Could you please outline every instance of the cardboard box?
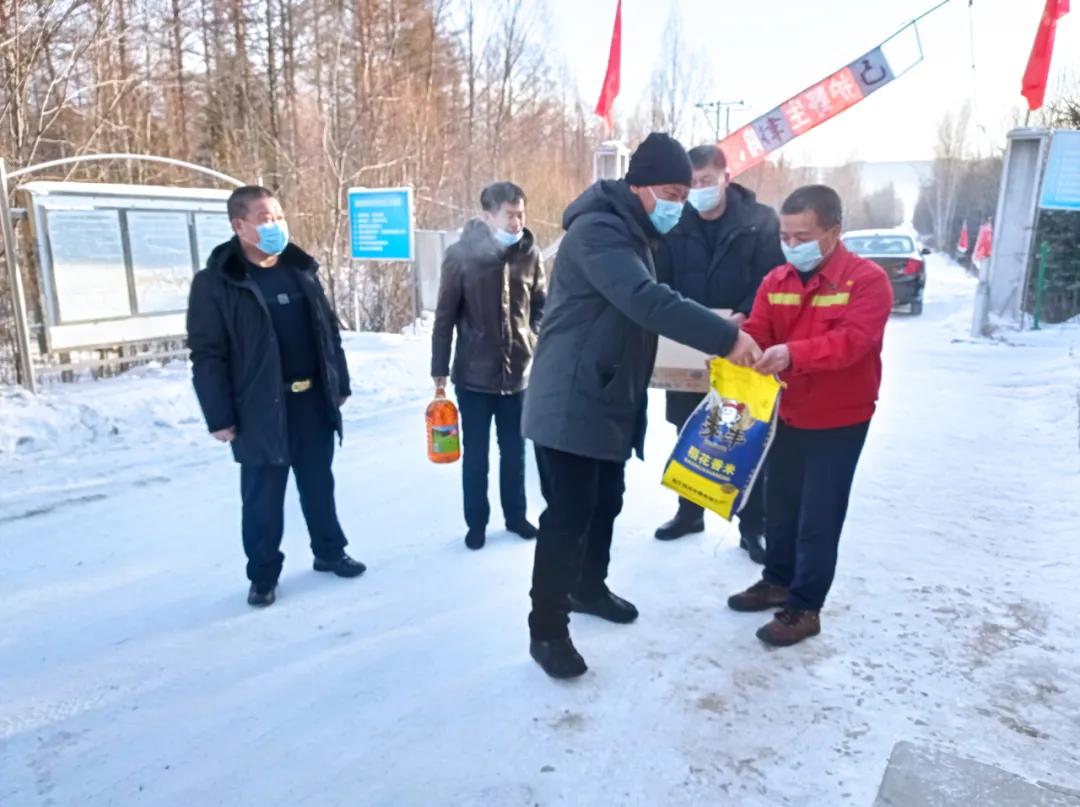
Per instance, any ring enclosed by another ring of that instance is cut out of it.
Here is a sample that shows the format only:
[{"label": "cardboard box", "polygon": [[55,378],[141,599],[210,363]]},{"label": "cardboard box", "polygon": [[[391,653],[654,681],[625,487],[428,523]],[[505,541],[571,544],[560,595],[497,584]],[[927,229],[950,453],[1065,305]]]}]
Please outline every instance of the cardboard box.
[{"label": "cardboard box", "polygon": [[[709,362],[712,357],[702,352],[661,336],[658,342],[657,356],[653,374],[650,383],[650,387],[665,390],[704,393],[708,392],[710,383]],[[732,316],[733,312],[729,309],[714,310],[714,313],[726,318]]]}]

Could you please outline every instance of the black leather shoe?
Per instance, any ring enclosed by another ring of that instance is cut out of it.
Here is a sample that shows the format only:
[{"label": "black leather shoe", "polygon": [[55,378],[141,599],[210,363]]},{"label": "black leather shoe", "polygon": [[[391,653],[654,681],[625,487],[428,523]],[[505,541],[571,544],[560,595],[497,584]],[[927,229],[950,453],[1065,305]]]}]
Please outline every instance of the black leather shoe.
[{"label": "black leather shoe", "polygon": [[760,565],[764,565],[766,561],[766,557],[765,536],[761,534],[743,534],[740,540],[740,548],[746,550],[751,560]]},{"label": "black leather shoe", "polygon": [[592,600],[584,601],[573,595],[569,597],[572,612],[592,615],[619,624],[627,624],[633,622],[640,614],[634,605],[607,590],[603,595]]},{"label": "black leather shoe", "polygon": [[587,666],[583,658],[577,651],[569,637],[559,639],[549,640],[542,640],[532,639],[530,643],[530,655],[551,678],[561,679],[569,679],[583,675],[587,670]]},{"label": "black leather shoe", "polygon": [[524,539],[534,539],[538,536],[539,532],[537,528],[527,520],[525,518],[509,522],[505,525],[508,531]]},{"label": "black leather shoe", "polygon": [[478,550],[484,547],[486,540],[485,530],[481,529],[470,529],[465,538],[465,545],[472,550]]},{"label": "black leather shoe", "polygon": [[366,566],[362,563],[353,559],[344,553],[340,558],[332,561],[324,560],[317,558],[314,561],[313,567],[315,571],[332,573],[343,578],[353,578],[362,575],[366,570]]},{"label": "black leather shoe", "polygon": [[276,585],[272,585],[268,588],[263,588],[252,582],[247,599],[248,604],[255,607],[266,607],[272,605],[276,600]]}]

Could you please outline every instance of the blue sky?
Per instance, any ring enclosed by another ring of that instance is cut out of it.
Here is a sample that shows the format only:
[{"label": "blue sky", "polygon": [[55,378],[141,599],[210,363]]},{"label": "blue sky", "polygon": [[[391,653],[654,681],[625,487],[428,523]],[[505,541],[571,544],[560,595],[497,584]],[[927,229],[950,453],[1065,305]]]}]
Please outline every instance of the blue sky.
[{"label": "blue sky", "polygon": [[[677,4],[684,18],[689,45],[706,51],[712,66],[710,98],[744,99],[752,109],[733,118],[733,125],[742,124],[864,53],[935,2],[926,0],[623,0],[622,86],[618,111],[623,114],[647,94],[649,81],[661,52],[662,33],[672,6]],[[926,59],[911,72],[847,112],[787,146],[785,152],[797,162],[830,165],[852,158],[878,161],[924,159],[931,157],[939,121],[946,112],[959,108],[974,96],[979,130],[978,145],[984,153],[1004,144],[1004,134],[1025,107],[1018,89],[1045,0],[974,0],[976,74],[973,81],[969,44],[969,1],[954,0],[918,25]],[[606,63],[616,0],[545,0],[551,41],[589,105],[596,102]],[[1051,91],[1058,82],[1073,81],[1080,95],[1080,7],[1059,22]]]}]

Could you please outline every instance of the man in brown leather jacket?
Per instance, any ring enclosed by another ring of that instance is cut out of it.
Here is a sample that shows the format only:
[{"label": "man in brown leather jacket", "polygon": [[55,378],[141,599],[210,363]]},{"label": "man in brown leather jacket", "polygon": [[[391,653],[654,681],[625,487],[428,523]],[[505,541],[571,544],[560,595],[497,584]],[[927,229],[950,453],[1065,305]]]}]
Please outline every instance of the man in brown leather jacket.
[{"label": "man in brown leather jacket", "polygon": [[[500,495],[506,529],[524,538],[535,538],[537,530],[526,518],[525,469],[525,446],[521,431],[522,405],[545,299],[545,280],[541,256],[532,234],[525,226],[525,193],[511,182],[499,182],[485,188],[481,194],[482,216],[465,224],[460,241],[449,248],[443,262],[432,344],[432,375],[437,389],[445,387],[448,375],[453,382],[462,420],[464,512],[468,530],[465,543],[471,550],[484,547],[490,511],[487,493],[491,422],[494,417],[500,454]],[[454,331],[458,336],[452,372],[449,365]]]}]

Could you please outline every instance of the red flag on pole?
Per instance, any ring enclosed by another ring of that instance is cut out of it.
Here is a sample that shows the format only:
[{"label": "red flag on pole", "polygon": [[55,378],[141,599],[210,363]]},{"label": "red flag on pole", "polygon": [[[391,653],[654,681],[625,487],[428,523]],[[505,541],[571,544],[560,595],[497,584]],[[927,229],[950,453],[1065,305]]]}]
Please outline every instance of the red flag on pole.
[{"label": "red flag on pole", "polygon": [[968,250],[970,245],[968,227],[966,221],[965,221],[962,226],[960,233],[957,249],[958,253],[966,253]]},{"label": "red flag on pole", "polygon": [[975,260],[986,260],[992,255],[992,227],[989,222],[985,222],[980,228],[976,242],[973,256]]},{"label": "red flag on pole", "polygon": [[1030,112],[1039,109],[1043,104],[1054,45],[1057,21],[1070,11],[1069,0],[1046,0],[1045,8],[1036,35],[1034,43],[1024,75],[1022,85],[1022,95],[1027,99]]},{"label": "red flag on pole", "polygon": [[621,0],[618,0],[607,68],[601,92],[595,111],[597,115],[603,118],[606,124],[607,134],[610,136],[614,130],[614,121],[613,104],[619,92],[620,76],[621,30]]}]

